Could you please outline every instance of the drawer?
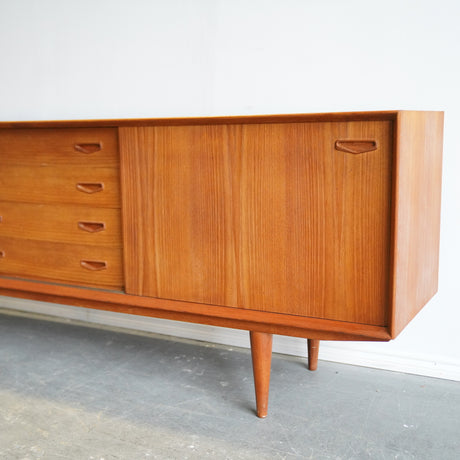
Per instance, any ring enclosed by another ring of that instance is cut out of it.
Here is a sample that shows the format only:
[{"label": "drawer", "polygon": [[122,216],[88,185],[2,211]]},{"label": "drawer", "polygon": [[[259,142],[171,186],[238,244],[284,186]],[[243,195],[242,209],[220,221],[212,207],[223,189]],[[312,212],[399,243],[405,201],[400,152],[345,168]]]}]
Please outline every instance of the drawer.
[{"label": "drawer", "polygon": [[0,274],[8,276],[18,276],[22,278],[32,278],[64,283],[115,289],[121,289],[123,285],[121,249],[115,248],[99,247],[46,242],[5,237],[0,237]]},{"label": "drawer", "polygon": [[79,204],[98,207],[111,207],[116,208],[120,207],[119,184],[119,172],[117,168],[101,168],[57,166],[42,166],[38,167],[2,165],[0,169],[0,201],[16,201],[36,203]]},{"label": "drawer", "polygon": [[100,167],[109,167],[118,165],[118,139],[117,130],[113,128],[80,128],[76,129],[0,129],[0,164],[57,165],[63,164],[84,165]]},{"label": "drawer", "polygon": [[89,207],[74,205],[49,205],[13,202],[0,202],[0,236],[22,238],[37,240],[98,246],[121,247],[121,218],[119,209]]}]

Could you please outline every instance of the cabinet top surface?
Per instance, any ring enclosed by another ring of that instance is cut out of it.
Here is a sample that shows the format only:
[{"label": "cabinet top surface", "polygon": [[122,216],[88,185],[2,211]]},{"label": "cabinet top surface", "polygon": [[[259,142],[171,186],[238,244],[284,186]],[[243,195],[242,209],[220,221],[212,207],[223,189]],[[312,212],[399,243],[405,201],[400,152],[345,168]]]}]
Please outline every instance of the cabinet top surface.
[{"label": "cabinet top surface", "polygon": [[316,122],[355,121],[384,120],[395,120],[401,112],[410,112],[406,111],[393,110],[394,111],[388,111],[347,112],[325,113],[298,114],[260,115],[232,116],[200,117],[156,118],[109,119],[65,120],[44,121],[46,120],[34,121],[0,121],[0,128],[54,128],[77,127],[113,127],[146,126],[158,126],[222,124],[273,123]]}]

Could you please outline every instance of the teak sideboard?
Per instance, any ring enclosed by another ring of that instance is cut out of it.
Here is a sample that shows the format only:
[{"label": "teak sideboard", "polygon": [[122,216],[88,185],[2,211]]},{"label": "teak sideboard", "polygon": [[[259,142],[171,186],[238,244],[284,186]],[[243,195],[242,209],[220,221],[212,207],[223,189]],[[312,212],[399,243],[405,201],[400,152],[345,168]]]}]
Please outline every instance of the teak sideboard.
[{"label": "teak sideboard", "polygon": [[250,331],[258,416],[267,415],[272,333],[308,338],[309,369],[316,369],[319,340],[362,340],[385,341],[395,338],[437,290],[443,121],[443,112],[388,111],[376,112],[199,118],[14,122],[0,122],[0,295],[242,329]]}]

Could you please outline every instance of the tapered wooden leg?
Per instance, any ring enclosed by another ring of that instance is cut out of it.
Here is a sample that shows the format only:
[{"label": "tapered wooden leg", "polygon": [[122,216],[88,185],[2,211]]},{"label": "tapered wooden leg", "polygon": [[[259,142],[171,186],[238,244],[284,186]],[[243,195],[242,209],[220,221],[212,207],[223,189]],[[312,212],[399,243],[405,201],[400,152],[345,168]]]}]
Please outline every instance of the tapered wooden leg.
[{"label": "tapered wooden leg", "polygon": [[309,370],[313,371],[317,369],[319,348],[320,340],[314,339],[307,339],[308,349],[308,366]]},{"label": "tapered wooden leg", "polygon": [[270,378],[271,363],[272,345],[272,334],[251,331],[250,334],[251,348],[253,368],[255,389],[256,396],[257,416],[264,419],[267,415],[268,409],[269,388]]}]

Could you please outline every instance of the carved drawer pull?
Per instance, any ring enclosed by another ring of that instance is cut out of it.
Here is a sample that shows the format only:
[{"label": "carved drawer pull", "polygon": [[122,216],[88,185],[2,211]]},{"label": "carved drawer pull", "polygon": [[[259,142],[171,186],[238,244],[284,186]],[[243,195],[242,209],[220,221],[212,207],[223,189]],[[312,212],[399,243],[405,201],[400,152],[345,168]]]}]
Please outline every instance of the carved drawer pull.
[{"label": "carved drawer pull", "polygon": [[80,221],[82,222],[78,222],[78,228],[82,230],[87,232],[94,233],[104,231],[106,227],[104,222],[84,222]]},{"label": "carved drawer pull", "polygon": [[374,140],[337,140],[335,143],[335,149],[341,151],[349,153],[358,154],[372,151],[377,149],[377,142]]},{"label": "carved drawer pull", "polygon": [[90,194],[99,192],[103,191],[104,187],[104,183],[78,183],[76,186],[77,190],[81,191],[82,192]]},{"label": "carved drawer pull", "polygon": [[100,142],[96,143],[78,143],[74,145],[74,149],[79,152],[83,153],[88,154],[94,153],[101,150],[102,148],[102,144],[103,143]]},{"label": "carved drawer pull", "polygon": [[82,260],[81,260],[80,265],[84,268],[93,271],[98,271],[107,269],[107,262],[105,261]]},{"label": "carved drawer pull", "polygon": [[5,256],[5,251],[1,250],[0,251],[0,258],[4,258]]}]

